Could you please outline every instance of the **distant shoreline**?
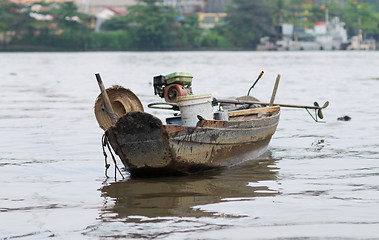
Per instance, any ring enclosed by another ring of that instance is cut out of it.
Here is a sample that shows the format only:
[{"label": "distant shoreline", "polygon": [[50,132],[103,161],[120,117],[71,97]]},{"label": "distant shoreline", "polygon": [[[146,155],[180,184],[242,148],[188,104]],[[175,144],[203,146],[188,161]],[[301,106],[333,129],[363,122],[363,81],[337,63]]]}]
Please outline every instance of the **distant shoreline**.
[{"label": "distant shoreline", "polygon": [[[204,48],[188,49],[184,48],[166,49],[117,49],[107,48],[85,49],[62,48],[43,46],[19,45],[11,45],[4,47],[0,45],[0,52],[178,52],[183,51],[187,52],[196,51],[246,51],[269,52],[290,52],[292,51],[263,50],[250,49],[236,48],[237,47],[231,48]],[[304,50],[300,50],[297,52],[307,52],[311,51],[324,52],[337,51],[335,52],[344,51],[350,51],[352,52],[360,50],[308,50],[310,51]],[[366,50],[370,52],[375,51],[379,51],[379,49],[374,50]],[[359,51],[365,51],[364,49]],[[296,52],[295,50],[291,52]]]},{"label": "distant shoreline", "polygon": [[118,51],[143,52],[154,52],[177,51],[257,51],[254,49],[247,49],[232,47],[234,48],[184,48],[162,49],[137,49],[131,48],[125,49],[103,48],[80,49],[70,48],[63,48],[44,46],[20,45],[9,45],[5,47],[0,46],[0,52],[110,52],[114,51],[114,52]]}]

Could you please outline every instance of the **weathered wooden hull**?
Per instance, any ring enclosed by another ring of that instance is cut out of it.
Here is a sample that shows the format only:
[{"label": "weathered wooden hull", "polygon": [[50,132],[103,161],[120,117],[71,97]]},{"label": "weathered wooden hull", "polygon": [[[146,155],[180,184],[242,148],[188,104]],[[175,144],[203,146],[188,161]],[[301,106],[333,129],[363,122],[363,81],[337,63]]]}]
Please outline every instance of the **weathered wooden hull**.
[{"label": "weathered wooden hull", "polygon": [[255,159],[265,152],[272,136],[276,130],[280,114],[278,110],[275,114],[261,118],[237,121],[212,121],[207,120],[199,122],[197,127],[192,127],[173,125],[163,125],[159,119],[147,113],[141,112],[131,112],[120,118],[115,126],[108,129],[106,134],[112,147],[133,176],[143,175],[152,176],[152,175],[185,174],[207,169],[216,168],[235,165],[244,161]]}]

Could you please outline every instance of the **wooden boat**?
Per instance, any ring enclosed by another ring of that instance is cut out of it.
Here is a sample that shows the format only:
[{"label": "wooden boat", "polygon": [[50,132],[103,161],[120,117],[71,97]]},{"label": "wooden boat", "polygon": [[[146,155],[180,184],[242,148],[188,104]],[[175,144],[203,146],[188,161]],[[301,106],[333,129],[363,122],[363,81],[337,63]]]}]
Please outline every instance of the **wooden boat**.
[{"label": "wooden boat", "polygon": [[148,113],[142,112],[130,112],[119,119],[115,125],[106,131],[106,135],[113,149],[130,172],[132,176],[148,175],[161,175],[187,173],[191,173],[206,169],[229,166],[256,158],[265,152],[272,136],[275,132],[279,121],[280,107],[274,106],[229,112],[230,121],[214,120],[199,120],[197,126],[183,126],[172,124],[163,124],[161,120]]},{"label": "wooden boat", "polygon": [[[217,113],[212,113],[212,118],[202,116],[194,114],[197,119],[195,124],[184,124],[179,117],[168,118],[166,125],[158,118],[144,111],[140,108],[136,111],[129,111],[119,118],[115,117],[110,127],[104,127],[106,139],[132,176],[150,176],[194,173],[203,170],[232,166],[248,160],[256,159],[265,152],[273,135],[276,131],[280,116],[280,106],[272,105],[279,79],[278,77],[270,103],[262,104],[249,96],[236,100],[224,100],[212,99],[212,104],[219,104],[219,109],[223,108],[222,117],[218,117]],[[167,103],[168,107],[176,108],[181,106],[176,98],[174,103]],[[98,75],[100,89],[105,97],[106,92]],[[118,104],[110,101],[106,107],[110,109]],[[240,104],[238,109],[231,109],[230,105]],[[104,101],[98,105],[107,105],[106,96]],[[185,115],[182,110],[182,118]]]}]

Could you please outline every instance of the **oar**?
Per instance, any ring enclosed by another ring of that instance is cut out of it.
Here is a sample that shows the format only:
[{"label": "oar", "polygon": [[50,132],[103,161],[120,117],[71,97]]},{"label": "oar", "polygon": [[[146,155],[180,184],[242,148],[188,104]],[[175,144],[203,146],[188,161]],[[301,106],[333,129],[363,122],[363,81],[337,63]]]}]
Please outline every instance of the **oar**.
[{"label": "oar", "polygon": [[[326,101],[322,107],[319,106],[317,102],[315,102],[313,106],[302,105],[286,104],[275,103],[272,105],[276,106],[294,108],[298,108],[313,109],[318,110],[318,115],[322,120],[323,116],[322,111],[320,110],[325,108],[329,105],[329,101]],[[213,101],[215,104],[220,103],[239,104],[251,104],[249,105],[257,104],[265,106],[267,106],[271,104],[269,103],[254,101],[246,101],[242,100],[226,99],[218,99],[214,98]]]},{"label": "oar", "polygon": [[104,100],[106,111],[105,111],[108,115],[110,118],[113,125],[117,122],[118,118],[118,117],[114,112],[112,106],[105,88],[99,73],[95,74],[99,87],[101,91],[101,94]]}]

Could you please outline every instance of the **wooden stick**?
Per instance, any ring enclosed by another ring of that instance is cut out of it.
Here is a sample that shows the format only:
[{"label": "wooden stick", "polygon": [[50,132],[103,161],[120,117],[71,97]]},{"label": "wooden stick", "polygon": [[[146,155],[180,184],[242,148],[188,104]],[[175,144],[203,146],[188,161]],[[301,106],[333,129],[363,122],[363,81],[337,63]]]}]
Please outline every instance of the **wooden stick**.
[{"label": "wooden stick", "polygon": [[276,80],[272,94],[269,106],[273,106],[274,101],[278,87],[279,82],[280,78],[280,74],[279,73],[276,79]]},{"label": "wooden stick", "polygon": [[[248,101],[229,99],[218,99],[214,98],[214,102],[218,103],[222,103],[239,104],[249,104],[254,105],[252,104],[257,104],[265,106],[267,106],[271,104],[269,103],[254,101]],[[285,104],[275,103],[272,105],[276,106],[285,107],[296,108],[300,108],[317,109],[322,109],[322,107],[318,106],[311,106],[301,105]]]},{"label": "wooden stick", "polygon": [[105,103],[106,112],[110,118],[113,125],[116,124],[117,120],[118,120],[118,116],[114,113],[112,106],[105,88],[102,81],[99,73],[95,74],[97,81],[101,91],[101,93]]}]

